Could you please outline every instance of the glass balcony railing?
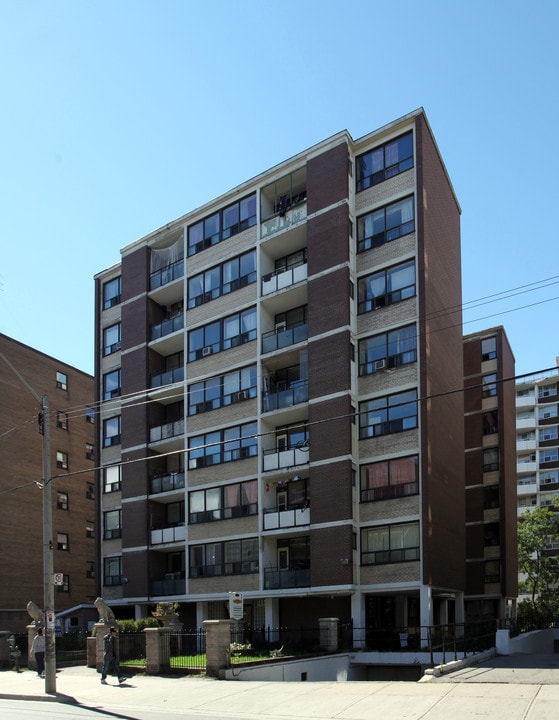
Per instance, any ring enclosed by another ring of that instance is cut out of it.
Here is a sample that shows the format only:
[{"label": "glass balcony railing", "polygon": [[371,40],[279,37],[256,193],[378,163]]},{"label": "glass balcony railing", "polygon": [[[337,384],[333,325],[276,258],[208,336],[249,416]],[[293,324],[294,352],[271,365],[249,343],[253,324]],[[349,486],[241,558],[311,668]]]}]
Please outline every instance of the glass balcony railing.
[{"label": "glass balcony railing", "polygon": [[300,448],[290,448],[279,450],[275,448],[264,452],[263,459],[263,471],[276,470],[309,463],[309,446]]},{"label": "glass balcony railing", "polygon": [[310,587],[310,568],[300,569],[292,569],[264,568],[264,587],[266,590],[273,589],[296,588],[305,587]]},{"label": "glass balcony railing", "polygon": [[308,340],[308,325],[306,322],[301,324],[281,329],[276,329],[262,335],[262,353],[266,353],[273,352],[297,343]]},{"label": "glass balcony railing", "polygon": [[157,529],[151,531],[151,541],[152,545],[184,541],[186,537],[186,533],[185,524],[165,528]]},{"label": "glass balcony railing", "polygon": [[[154,596],[162,596],[185,595],[186,589],[186,580],[183,578],[169,579],[156,580],[151,583],[151,594]],[[175,575],[175,573],[169,573],[166,575]]]},{"label": "glass balcony railing", "polygon": [[184,276],[184,260],[181,259],[180,261],[154,272],[150,276],[150,290],[156,289]]},{"label": "glass balcony railing", "polygon": [[303,526],[308,526],[310,523],[310,508],[307,500],[307,502],[295,508],[290,508],[279,510],[276,508],[264,509],[263,525],[264,530],[272,530]]},{"label": "glass balcony railing", "polygon": [[263,412],[268,412],[285,408],[308,401],[308,381],[304,380],[289,384],[289,386],[274,393],[269,393],[263,396]]},{"label": "glass balcony railing", "polygon": [[184,434],[184,418],[179,420],[150,428],[150,442],[155,442],[176,437]]},{"label": "glass balcony railing", "polygon": [[307,279],[307,266],[306,262],[299,265],[291,267],[281,271],[273,273],[264,277],[262,281],[262,296],[267,295],[273,292],[289,287],[294,284]]},{"label": "glass balcony railing", "polygon": [[184,366],[180,366],[152,376],[150,380],[150,387],[155,388],[183,381],[184,379]]},{"label": "glass balcony railing", "polygon": [[178,471],[159,476],[153,477],[151,480],[151,493],[155,494],[174,490],[184,488],[185,484],[185,471]]},{"label": "glass balcony railing", "polygon": [[162,322],[152,326],[150,332],[150,340],[154,340],[159,339],[184,328],[184,313],[179,313],[171,318],[167,319]]}]

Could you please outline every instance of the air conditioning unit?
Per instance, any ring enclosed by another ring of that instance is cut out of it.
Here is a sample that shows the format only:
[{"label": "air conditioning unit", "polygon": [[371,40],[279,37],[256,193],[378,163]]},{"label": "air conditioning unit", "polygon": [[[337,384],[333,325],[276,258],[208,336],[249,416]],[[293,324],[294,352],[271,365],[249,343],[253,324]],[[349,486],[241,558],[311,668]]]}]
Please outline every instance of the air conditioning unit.
[{"label": "air conditioning unit", "polygon": [[198,462],[202,459],[200,458],[193,458],[189,460],[189,469],[197,469],[199,466]]},{"label": "air conditioning unit", "polygon": [[238,392],[235,394],[235,399],[237,402],[249,399],[249,391],[247,390],[243,390]]},{"label": "air conditioning unit", "polygon": [[202,357],[205,357],[210,355],[213,353],[213,349],[212,346],[207,346],[202,349]]},{"label": "air conditioning unit", "polygon": [[386,359],[382,359],[380,360],[376,360],[374,363],[374,367],[375,371],[380,370],[386,369],[387,365],[387,363]]},{"label": "air conditioning unit", "polygon": [[275,332],[277,333],[282,332],[286,330],[286,323],[287,322],[284,321],[276,323],[275,328]]}]

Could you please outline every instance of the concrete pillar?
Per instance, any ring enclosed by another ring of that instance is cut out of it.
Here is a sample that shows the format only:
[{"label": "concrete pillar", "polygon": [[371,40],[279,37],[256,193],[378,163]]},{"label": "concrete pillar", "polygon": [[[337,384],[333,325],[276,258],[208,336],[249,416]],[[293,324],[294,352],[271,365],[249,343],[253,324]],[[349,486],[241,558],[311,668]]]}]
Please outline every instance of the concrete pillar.
[{"label": "concrete pillar", "polygon": [[170,667],[170,636],[171,628],[145,628],[144,632],[146,636],[146,672],[154,675],[169,671]]},{"label": "concrete pillar", "polygon": [[338,635],[339,619],[337,618],[319,618],[319,626],[320,630],[319,637],[320,647],[332,652],[338,651],[339,646],[338,641],[339,633]]},{"label": "concrete pillar", "polygon": [[96,664],[97,644],[96,637],[86,637],[86,666],[90,668],[96,668]]},{"label": "concrete pillar", "polygon": [[233,621],[229,619],[224,620],[207,620],[203,623],[206,630],[206,675],[214,677],[221,677],[224,670],[231,666],[230,655],[231,625]]},{"label": "concrete pillar", "polygon": [[427,646],[428,642],[427,632],[427,628],[433,624],[432,590],[430,586],[422,585],[420,588],[420,614],[421,636],[421,646]]},{"label": "concrete pillar", "polygon": [[104,648],[104,637],[108,631],[109,626],[104,623],[98,621],[94,626],[96,646],[95,657],[95,665],[97,672],[101,672],[103,664]]},{"label": "concrete pillar", "polygon": [[29,655],[32,645],[34,639],[37,634],[38,627],[33,624],[31,624],[26,627],[28,638],[28,652],[27,665],[30,670],[36,671],[37,667],[34,655],[33,654]]},{"label": "concrete pillar", "polygon": [[365,611],[365,599],[363,593],[359,592],[355,592],[351,597],[351,614],[353,626],[353,648],[362,648],[366,646],[366,637],[365,630],[366,626]]}]

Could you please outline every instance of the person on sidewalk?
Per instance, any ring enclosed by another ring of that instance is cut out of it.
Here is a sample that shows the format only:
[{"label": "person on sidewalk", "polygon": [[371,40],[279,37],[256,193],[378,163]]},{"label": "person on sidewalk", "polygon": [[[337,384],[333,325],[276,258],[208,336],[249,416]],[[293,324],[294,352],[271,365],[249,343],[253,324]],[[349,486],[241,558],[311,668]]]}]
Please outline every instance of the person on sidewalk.
[{"label": "person on sidewalk", "polygon": [[45,640],[43,628],[38,628],[37,633],[33,640],[31,648],[29,652],[29,657],[34,656],[36,664],[37,676],[41,678],[44,677],[45,663]]},{"label": "person on sidewalk", "polygon": [[118,652],[117,645],[118,641],[117,636],[117,632],[115,627],[110,627],[109,631],[104,637],[104,651],[103,664],[101,674],[101,684],[107,684],[106,679],[107,673],[112,670],[117,677],[120,684],[126,680],[126,679],[121,672],[118,660]]}]

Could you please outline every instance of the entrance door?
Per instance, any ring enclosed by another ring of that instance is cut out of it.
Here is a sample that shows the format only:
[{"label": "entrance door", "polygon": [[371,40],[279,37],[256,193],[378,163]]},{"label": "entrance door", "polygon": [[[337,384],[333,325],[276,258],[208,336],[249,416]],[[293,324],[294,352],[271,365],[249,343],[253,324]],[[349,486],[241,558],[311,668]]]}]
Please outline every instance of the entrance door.
[{"label": "entrance door", "polygon": [[285,570],[289,569],[289,547],[282,547],[277,549],[278,566],[279,570]]}]

